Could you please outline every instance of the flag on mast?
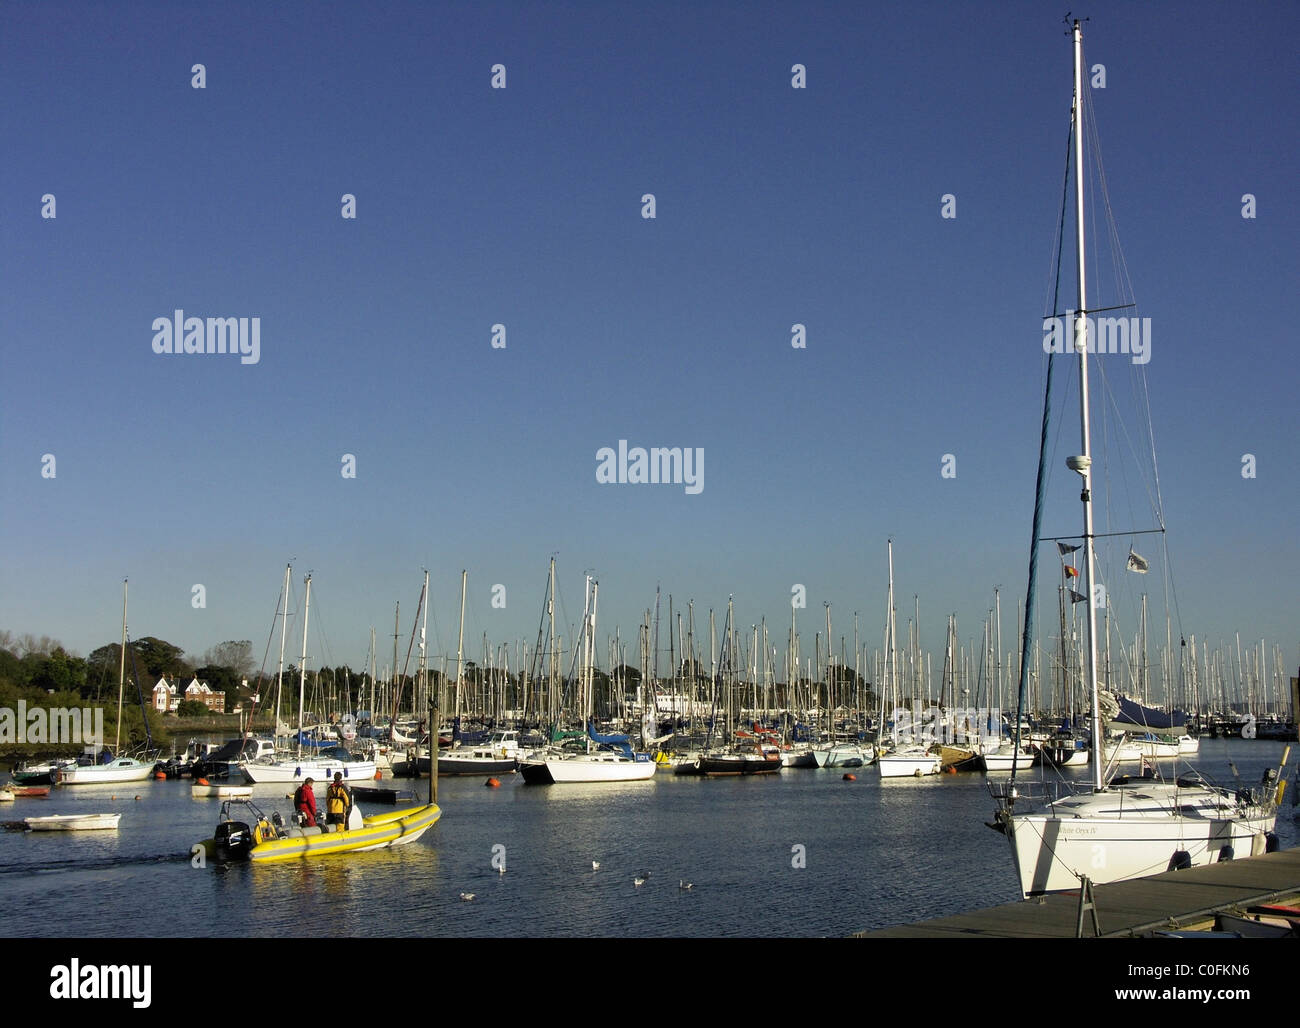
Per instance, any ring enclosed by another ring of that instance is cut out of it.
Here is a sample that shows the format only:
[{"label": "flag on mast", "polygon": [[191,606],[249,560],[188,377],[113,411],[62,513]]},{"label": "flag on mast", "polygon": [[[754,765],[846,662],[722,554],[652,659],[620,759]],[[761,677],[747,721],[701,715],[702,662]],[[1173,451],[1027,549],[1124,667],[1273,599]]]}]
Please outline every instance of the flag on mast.
[{"label": "flag on mast", "polygon": [[1131,548],[1128,558],[1127,565],[1127,570],[1144,574],[1149,571],[1149,565],[1146,559],[1139,555]]}]

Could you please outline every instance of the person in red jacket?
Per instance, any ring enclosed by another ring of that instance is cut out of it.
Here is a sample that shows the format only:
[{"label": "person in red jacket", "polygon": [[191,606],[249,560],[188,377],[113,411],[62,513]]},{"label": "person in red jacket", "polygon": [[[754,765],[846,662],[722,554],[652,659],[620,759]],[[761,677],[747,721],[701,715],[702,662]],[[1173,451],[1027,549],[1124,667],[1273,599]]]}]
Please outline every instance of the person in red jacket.
[{"label": "person in red jacket", "polygon": [[316,803],[313,789],[314,779],[308,776],[294,793],[294,809],[303,815],[305,827],[317,827],[316,813]]}]

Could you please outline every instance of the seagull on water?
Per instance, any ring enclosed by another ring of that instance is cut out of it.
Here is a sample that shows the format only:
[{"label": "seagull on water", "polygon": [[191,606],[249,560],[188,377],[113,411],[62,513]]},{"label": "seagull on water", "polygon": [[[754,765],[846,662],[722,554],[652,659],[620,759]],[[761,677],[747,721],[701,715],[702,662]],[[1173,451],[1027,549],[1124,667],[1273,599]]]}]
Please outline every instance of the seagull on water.
[{"label": "seagull on water", "polygon": [[470,893],[460,892],[460,899],[463,901],[471,901],[475,899],[475,893]]},{"label": "seagull on water", "polygon": [[600,862],[593,860],[592,863],[592,871],[597,870],[601,867]]},{"label": "seagull on water", "polygon": [[689,890],[693,888],[693,883],[686,882],[683,880],[679,880],[679,889],[683,890]]},{"label": "seagull on water", "polygon": [[650,876],[650,872],[643,872],[643,873],[634,878],[634,885],[637,887],[643,886]]}]

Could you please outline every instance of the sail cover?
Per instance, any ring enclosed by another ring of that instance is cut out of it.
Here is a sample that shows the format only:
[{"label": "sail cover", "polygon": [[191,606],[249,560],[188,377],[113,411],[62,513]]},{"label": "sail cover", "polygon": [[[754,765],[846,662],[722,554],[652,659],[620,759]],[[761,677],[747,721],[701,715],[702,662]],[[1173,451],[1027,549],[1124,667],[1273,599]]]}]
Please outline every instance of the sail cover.
[{"label": "sail cover", "polygon": [[1184,734],[1188,717],[1185,712],[1175,710],[1172,714],[1161,710],[1144,706],[1134,701],[1122,697],[1118,700],[1121,712],[1113,718],[1113,722],[1120,726],[1136,726],[1159,731],[1175,731],[1175,734]]},{"label": "sail cover", "polygon": [[603,735],[595,731],[593,722],[588,722],[588,734],[591,740],[601,745],[606,745],[622,752],[629,757],[633,757],[633,753],[628,735],[622,734]]}]

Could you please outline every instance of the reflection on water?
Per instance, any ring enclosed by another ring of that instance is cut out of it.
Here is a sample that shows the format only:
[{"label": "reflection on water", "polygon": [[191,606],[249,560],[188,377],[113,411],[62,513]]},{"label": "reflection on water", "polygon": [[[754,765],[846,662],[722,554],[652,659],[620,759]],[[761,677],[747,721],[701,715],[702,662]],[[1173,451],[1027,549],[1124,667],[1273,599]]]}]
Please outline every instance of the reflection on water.
[{"label": "reflection on water", "polygon": [[[0,833],[0,931],[9,936],[671,936],[836,935],[1011,901],[1018,896],[1005,838],[985,827],[994,809],[982,775],[945,775],[883,782],[867,767],[850,783],[837,771],[789,769],[775,776],[712,780],[663,774],[648,783],[530,787],[509,775],[499,789],[485,789],[480,779],[445,779],[439,784],[443,818],[417,843],[396,849],[270,866],[192,867],[189,847],[212,834],[221,802],[192,800],[187,781],[142,783],[123,796],[109,786],[58,790],[52,800],[21,799],[5,807],[8,820],[44,813],[122,812],[117,833]],[[1231,783],[1230,757],[1250,786],[1281,753],[1282,744],[1206,739],[1195,765],[1210,776]],[[290,804],[283,785],[256,789],[257,805],[288,815]],[[1284,847],[1296,845],[1296,826],[1289,804],[1280,810],[1277,831]],[[1087,780],[1085,768],[1065,771],[1069,779]]]}]

